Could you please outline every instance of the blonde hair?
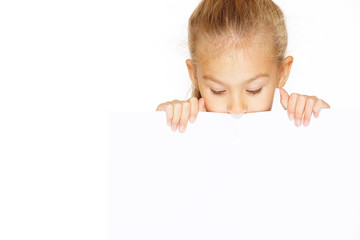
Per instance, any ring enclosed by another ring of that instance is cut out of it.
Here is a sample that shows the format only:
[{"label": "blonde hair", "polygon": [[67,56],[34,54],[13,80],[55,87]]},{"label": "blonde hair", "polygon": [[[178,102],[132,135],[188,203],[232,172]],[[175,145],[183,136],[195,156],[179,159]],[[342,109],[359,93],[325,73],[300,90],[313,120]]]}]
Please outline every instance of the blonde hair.
[{"label": "blonde hair", "polygon": [[[277,63],[279,67],[285,57],[288,41],[288,37],[284,15],[280,8],[271,0],[202,0],[189,18],[188,25],[188,45],[192,61],[196,65],[204,60],[203,55],[207,57],[213,56],[231,48],[244,48],[256,40],[255,36],[262,36],[261,46],[269,48],[272,47],[272,57]],[[200,92],[192,83],[192,97],[201,98]],[[205,40],[212,46],[207,48],[200,44]]]}]

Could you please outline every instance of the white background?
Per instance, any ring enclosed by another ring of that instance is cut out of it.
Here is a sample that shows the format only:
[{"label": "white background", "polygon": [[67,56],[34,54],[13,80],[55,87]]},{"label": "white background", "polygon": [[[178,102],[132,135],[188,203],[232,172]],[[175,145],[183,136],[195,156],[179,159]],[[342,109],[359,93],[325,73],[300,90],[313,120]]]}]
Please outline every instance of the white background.
[{"label": "white background", "polygon": [[[185,99],[190,83],[185,63],[188,53],[186,44],[188,19],[199,1],[156,0],[152,1],[85,1],[73,0],[51,1],[0,1],[0,215],[0,239],[49,239],[104,239],[107,234],[107,133],[109,110],[154,111],[159,103],[175,99]],[[318,96],[328,102],[331,107],[356,107],[360,101],[358,93],[360,78],[358,74],[360,48],[359,17],[360,3],[356,0],[333,1],[282,0],[276,2],[283,10],[287,19],[289,35],[288,54],[293,56],[295,60],[286,89],[291,92]]]}]

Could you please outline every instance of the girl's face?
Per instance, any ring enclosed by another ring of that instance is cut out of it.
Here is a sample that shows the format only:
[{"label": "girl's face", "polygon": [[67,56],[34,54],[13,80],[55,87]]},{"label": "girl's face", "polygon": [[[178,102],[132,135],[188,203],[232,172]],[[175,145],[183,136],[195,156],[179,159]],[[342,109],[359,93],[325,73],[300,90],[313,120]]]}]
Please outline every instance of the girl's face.
[{"label": "girl's face", "polygon": [[283,86],[288,78],[293,59],[291,56],[286,58],[281,67],[277,66],[275,62],[270,60],[271,52],[262,51],[258,48],[251,48],[244,52],[240,50],[224,54],[216,58],[211,58],[201,62],[195,66],[190,59],[186,61],[190,76],[196,88],[200,90],[201,95],[204,99],[206,109],[210,112],[215,112],[237,114],[254,112],[271,111],[275,89]]}]

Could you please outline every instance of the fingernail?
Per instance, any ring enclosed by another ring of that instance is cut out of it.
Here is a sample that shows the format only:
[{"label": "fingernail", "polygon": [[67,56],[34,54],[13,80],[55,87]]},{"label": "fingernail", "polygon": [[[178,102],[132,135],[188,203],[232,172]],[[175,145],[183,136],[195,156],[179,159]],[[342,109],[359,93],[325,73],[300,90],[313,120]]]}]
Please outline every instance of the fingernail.
[{"label": "fingernail", "polygon": [[180,130],[179,128],[180,132],[184,133],[182,132],[185,132],[185,127],[184,126],[180,126]]},{"label": "fingernail", "polygon": [[189,119],[191,123],[194,123],[195,121],[195,117],[191,116],[193,117],[189,117],[191,118]]},{"label": "fingernail", "polygon": [[177,125],[172,125],[171,129],[173,130],[171,131],[176,131]]},{"label": "fingernail", "polygon": [[302,122],[298,119],[295,120],[295,125],[298,127],[300,127],[301,123]]},{"label": "fingernail", "polygon": [[307,120],[304,121],[304,126],[307,127],[309,125],[309,121]]},{"label": "fingernail", "polygon": [[291,114],[290,112],[289,116],[288,116],[291,121],[295,120],[294,119],[294,114]]},{"label": "fingernail", "polygon": [[170,118],[167,122],[167,125],[170,126],[171,125],[171,121]]}]

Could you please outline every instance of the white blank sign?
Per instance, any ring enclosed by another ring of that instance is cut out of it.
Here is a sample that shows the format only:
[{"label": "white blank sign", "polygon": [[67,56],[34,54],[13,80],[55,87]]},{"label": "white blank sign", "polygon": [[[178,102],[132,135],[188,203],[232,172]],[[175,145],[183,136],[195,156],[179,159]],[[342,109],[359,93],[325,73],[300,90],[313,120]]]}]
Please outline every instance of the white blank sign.
[{"label": "white blank sign", "polygon": [[323,109],[318,119],[312,119],[309,127],[296,127],[292,121],[288,120],[286,111],[276,112],[249,113],[236,118],[229,114],[200,112],[195,124],[189,124],[185,133],[173,132],[166,124],[166,112],[109,112],[109,239],[154,239],[158,240],[179,239],[327,239],[360,239],[360,155],[359,151],[360,119],[359,109]]}]

